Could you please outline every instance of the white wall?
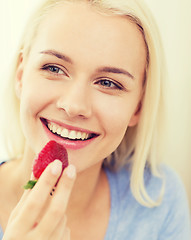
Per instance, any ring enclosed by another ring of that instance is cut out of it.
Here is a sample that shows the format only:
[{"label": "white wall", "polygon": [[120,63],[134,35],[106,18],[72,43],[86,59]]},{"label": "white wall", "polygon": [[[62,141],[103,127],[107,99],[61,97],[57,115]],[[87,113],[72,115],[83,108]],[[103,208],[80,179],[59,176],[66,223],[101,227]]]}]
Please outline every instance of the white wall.
[{"label": "white wall", "polygon": [[[159,25],[164,43],[168,65],[170,84],[170,101],[171,107],[170,111],[171,121],[168,147],[168,151],[165,157],[166,162],[178,171],[184,182],[189,196],[190,204],[191,206],[191,176],[190,172],[191,168],[191,128],[190,124],[191,120],[191,98],[190,94],[191,90],[191,29],[191,0],[146,0],[155,15]],[[27,17],[31,10],[40,0],[0,0],[1,5],[0,12],[0,30],[1,34],[0,41],[0,65],[1,69],[0,92],[2,87],[4,79],[3,74],[9,71],[10,61],[18,42],[21,31]],[[4,151],[0,148],[0,158],[3,158],[5,155]],[[0,140],[0,147],[2,145]]]},{"label": "white wall", "polygon": [[188,193],[190,205],[191,206],[191,148],[191,93],[191,33],[191,0],[145,0],[153,11],[159,25],[162,36],[165,49],[169,73],[170,89],[169,93],[170,95],[170,133],[168,143],[168,151],[165,157],[166,162],[172,166],[181,176],[185,184]]}]

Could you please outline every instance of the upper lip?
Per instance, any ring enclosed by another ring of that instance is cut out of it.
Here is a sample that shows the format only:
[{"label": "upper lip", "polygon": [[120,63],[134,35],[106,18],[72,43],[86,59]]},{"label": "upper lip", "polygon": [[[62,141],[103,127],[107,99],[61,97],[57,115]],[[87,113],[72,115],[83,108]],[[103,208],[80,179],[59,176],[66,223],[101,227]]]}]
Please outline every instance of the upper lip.
[{"label": "upper lip", "polygon": [[71,130],[83,132],[90,134],[100,135],[99,133],[95,132],[93,132],[89,130],[82,128],[74,126],[69,125],[64,123],[57,120],[50,120],[43,118],[40,119],[44,122],[46,122],[46,124],[50,123],[54,123],[60,126],[69,130]]}]

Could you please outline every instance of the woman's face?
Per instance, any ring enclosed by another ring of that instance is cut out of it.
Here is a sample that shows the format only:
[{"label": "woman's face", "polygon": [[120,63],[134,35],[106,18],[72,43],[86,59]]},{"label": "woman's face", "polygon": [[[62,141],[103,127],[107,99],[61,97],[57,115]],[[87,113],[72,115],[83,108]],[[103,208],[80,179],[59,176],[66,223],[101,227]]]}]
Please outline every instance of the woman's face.
[{"label": "woman's face", "polygon": [[128,126],[135,126],[139,118],[138,106],[141,98],[142,90],[142,85],[146,61],[146,55],[145,44],[142,35],[135,24],[131,22],[126,18],[118,16],[103,16],[87,4],[83,3],[74,3],[72,4],[65,4],[55,7],[42,22],[34,41],[28,58],[21,59],[17,74],[17,81],[16,88],[20,98],[21,110],[21,121],[24,133],[28,143],[34,152],[38,153],[49,140],[55,140],[66,147],[69,155],[69,161],[75,165],[79,172],[91,166],[100,165],[104,158],[114,151],[122,140]]}]

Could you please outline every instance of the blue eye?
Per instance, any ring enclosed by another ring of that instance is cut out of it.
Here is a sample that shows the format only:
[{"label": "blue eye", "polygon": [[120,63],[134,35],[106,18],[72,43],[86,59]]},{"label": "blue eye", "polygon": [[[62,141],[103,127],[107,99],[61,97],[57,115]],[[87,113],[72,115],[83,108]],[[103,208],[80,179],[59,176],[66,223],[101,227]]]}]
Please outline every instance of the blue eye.
[{"label": "blue eye", "polygon": [[104,87],[104,88],[117,89],[122,89],[122,86],[118,84],[113,82],[113,81],[106,79],[102,79],[104,80],[99,80],[98,84]]},{"label": "blue eye", "polygon": [[49,66],[48,68],[51,72],[56,73],[64,72],[59,68],[54,66]]},{"label": "blue eye", "polygon": [[100,84],[105,87],[111,87],[115,85],[111,82],[112,81],[107,80],[102,80],[101,79]]},{"label": "blue eye", "polygon": [[60,75],[67,75],[62,69],[57,66],[53,65],[46,65],[42,67],[42,70],[47,71],[53,74]]}]

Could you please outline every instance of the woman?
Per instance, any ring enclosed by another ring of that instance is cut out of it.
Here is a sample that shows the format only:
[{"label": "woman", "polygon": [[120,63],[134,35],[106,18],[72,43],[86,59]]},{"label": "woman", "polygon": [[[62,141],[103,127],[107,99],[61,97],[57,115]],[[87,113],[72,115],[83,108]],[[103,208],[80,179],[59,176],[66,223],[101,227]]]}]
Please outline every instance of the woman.
[{"label": "woman", "polygon": [[[187,201],[183,186],[175,174],[168,168],[159,164],[160,156],[158,150],[161,144],[164,112],[163,104],[165,67],[158,32],[153,20],[145,6],[141,6],[140,1],[81,1],[63,0],[57,1],[47,0],[36,12],[27,25],[17,56],[16,66],[12,78],[12,94],[12,106],[14,118],[9,116],[11,122],[6,125],[19,132],[8,138],[14,159],[1,166],[0,181],[5,183],[1,188],[1,223],[3,239],[140,239],[189,239],[189,222]],[[31,174],[31,168],[35,157],[49,140],[55,140],[68,150],[69,165],[61,176],[61,162],[56,160],[48,166],[33,189],[23,192],[22,186],[26,183]],[[60,176],[60,179],[53,196],[49,194]]]}]

